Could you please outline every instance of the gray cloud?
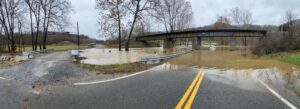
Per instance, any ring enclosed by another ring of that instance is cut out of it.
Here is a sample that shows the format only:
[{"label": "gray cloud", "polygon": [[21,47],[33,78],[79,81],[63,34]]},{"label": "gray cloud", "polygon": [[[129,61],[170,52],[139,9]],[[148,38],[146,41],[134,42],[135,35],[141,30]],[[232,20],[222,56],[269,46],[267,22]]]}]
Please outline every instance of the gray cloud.
[{"label": "gray cloud", "polygon": [[[254,24],[263,24],[261,25],[268,24],[277,25],[282,23],[284,14],[287,10],[291,10],[296,14],[300,15],[300,0],[188,0],[192,3],[194,14],[195,26],[202,26],[212,24],[215,20],[217,15],[224,14],[225,10],[229,10],[232,8],[238,7],[241,9],[245,9],[250,10],[253,14]],[[97,34],[98,29],[97,22],[97,11],[95,8],[95,0],[71,0],[73,6],[76,13],[71,13],[71,21],[73,26],[68,29],[71,32],[76,32],[76,28],[75,25],[78,20],[80,24],[80,32],[94,38],[102,39],[98,33]]]}]

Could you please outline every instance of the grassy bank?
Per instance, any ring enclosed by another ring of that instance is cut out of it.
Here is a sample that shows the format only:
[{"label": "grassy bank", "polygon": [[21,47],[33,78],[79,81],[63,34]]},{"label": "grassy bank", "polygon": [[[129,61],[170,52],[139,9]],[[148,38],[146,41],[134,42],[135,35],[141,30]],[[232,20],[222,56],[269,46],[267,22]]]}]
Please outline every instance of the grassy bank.
[{"label": "grassy bank", "polygon": [[126,64],[122,64],[106,65],[94,65],[82,64],[81,67],[87,69],[100,72],[106,74],[123,73],[133,73],[141,71],[154,67],[156,65],[148,65],[137,63],[130,63]]},{"label": "grassy bank", "polygon": [[275,56],[276,58],[282,61],[298,65],[300,65],[300,52],[296,52],[292,53],[280,53]]}]

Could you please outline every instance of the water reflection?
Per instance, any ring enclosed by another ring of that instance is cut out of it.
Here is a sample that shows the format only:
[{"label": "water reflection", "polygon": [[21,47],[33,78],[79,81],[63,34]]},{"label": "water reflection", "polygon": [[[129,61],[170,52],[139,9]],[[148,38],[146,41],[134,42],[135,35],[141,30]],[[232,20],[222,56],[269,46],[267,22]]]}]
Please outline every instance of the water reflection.
[{"label": "water reflection", "polygon": [[206,73],[208,78],[214,81],[220,82],[231,85],[236,86],[243,89],[259,91],[267,91],[258,83],[257,78],[265,82],[275,88],[284,91],[291,90],[300,97],[300,70],[299,66],[271,59],[264,59],[256,57],[252,55],[248,55],[246,58],[241,51],[231,51],[221,50],[213,51],[203,50],[201,51],[196,51],[190,54],[187,54],[170,60],[168,64],[173,64],[179,66],[192,67],[201,68],[205,68]]},{"label": "water reflection", "polygon": [[167,63],[165,63],[161,65],[156,67],[157,68],[153,70],[164,71],[173,71],[178,70],[184,68],[183,66],[177,66],[179,65],[172,64],[165,62]]},{"label": "water reflection", "polygon": [[181,56],[177,58],[171,59],[169,62],[172,64],[186,66],[190,67],[194,66],[201,67],[207,67],[212,68],[210,67],[222,68],[222,69],[226,68],[233,69],[231,68],[238,69],[257,69],[272,68],[276,68],[284,72],[292,72],[293,68],[297,68],[298,66],[292,64],[286,63],[271,59],[264,59],[256,57],[252,55],[247,55],[247,57],[243,56],[243,51],[233,51],[221,50],[213,51],[204,50],[200,51],[196,51],[192,53]]}]

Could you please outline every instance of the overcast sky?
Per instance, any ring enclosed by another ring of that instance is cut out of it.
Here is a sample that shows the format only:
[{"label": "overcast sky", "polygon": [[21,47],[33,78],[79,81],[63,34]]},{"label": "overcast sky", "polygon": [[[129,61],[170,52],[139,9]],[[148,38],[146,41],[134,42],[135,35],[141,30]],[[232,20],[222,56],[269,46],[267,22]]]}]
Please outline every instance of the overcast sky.
[{"label": "overcast sky", "polygon": [[[229,11],[232,8],[239,7],[237,8],[250,10],[253,14],[254,24],[262,24],[260,25],[270,24],[277,25],[283,23],[283,17],[284,13],[288,10],[292,10],[295,14],[300,15],[300,0],[188,0],[191,2],[193,9],[195,22],[194,26],[202,26],[212,24],[215,20],[217,15],[221,15],[225,13],[225,10]],[[72,3],[74,11],[70,16],[72,24],[74,24],[67,30],[71,32],[76,32],[76,22],[78,21],[80,25],[80,33],[85,34],[93,38],[102,39],[98,33],[97,18],[97,11],[95,8],[95,0],[70,0]]]}]

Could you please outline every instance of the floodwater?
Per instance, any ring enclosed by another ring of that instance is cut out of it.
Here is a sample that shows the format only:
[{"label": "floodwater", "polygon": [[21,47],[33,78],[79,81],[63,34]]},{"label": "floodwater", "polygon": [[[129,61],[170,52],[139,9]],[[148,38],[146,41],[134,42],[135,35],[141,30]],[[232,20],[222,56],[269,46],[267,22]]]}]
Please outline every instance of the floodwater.
[{"label": "floodwater", "polygon": [[293,69],[298,67],[300,67],[295,65],[279,61],[272,59],[265,59],[254,56],[250,54],[247,54],[247,56],[244,56],[244,51],[236,51],[220,50],[214,51],[203,50],[199,51],[195,51],[192,53],[181,56],[177,58],[171,59],[169,62],[172,64],[183,66],[192,67],[203,67],[214,68],[218,68],[227,69],[225,68],[232,69],[257,69],[274,68],[278,69],[281,71],[288,73],[293,71]]},{"label": "floodwater", "polygon": [[[166,55],[172,53],[172,52],[167,52],[161,47],[155,47],[151,48],[131,48],[130,51],[127,52],[123,50],[124,51],[119,51],[119,50],[115,48],[109,49],[111,48],[96,48],[83,50],[83,51],[81,54],[81,56],[87,58],[87,59],[82,60],[81,63],[88,64],[99,65],[103,65],[118,64],[129,63],[140,62],[142,57],[146,57],[159,56]],[[186,47],[177,47],[173,49],[173,53],[174,52],[186,50],[191,50]]]},{"label": "floodwater", "polygon": [[88,64],[99,65],[105,65],[116,64],[129,63],[138,62],[140,61],[142,57],[153,56],[157,56],[161,54],[163,50],[161,49],[163,48],[138,48],[130,49],[130,51],[129,52],[123,51],[118,51],[118,49],[99,49],[95,48],[91,49],[83,50],[83,54],[82,52],[81,55],[82,57],[86,57],[88,59],[82,60],[82,63]]},{"label": "floodwater", "polygon": [[[300,66],[283,62],[277,60],[260,58],[249,54],[245,56],[243,51],[236,51],[220,50],[214,51],[203,50],[199,51],[195,51],[192,53],[188,54],[169,60],[166,66],[168,70],[169,69],[175,69],[185,67],[191,67],[195,68],[204,69],[207,73],[207,77],[212,80],[235,86],[243,89],[250,90],[261,91],[266,89],[258,86],[262,86],[258,84],[258,79],[270,85],[278,91],[283,95],[284,95],[291,90],[296,98],[293,99],[297,99],[297,94],[300,98]],[[292,96],[288,98],[293,98],[293,95],[287,95],[285,96]]]},{"label": "floodwater", "polygon": [[[262,91],[262,88],[258,86],[257,78],[267,83],[272,85],[279,90],[288,91],[292,91],[296,95],[300,96],[300,66],[283,62],[277,60],[257,57],[248,53],[246,57],[243,50],[238,51],[220,50],[219,49],[215,51],[203,50],[195,51],[191,53],[180,56],[172,59],[163,64],[161,68],[164,70],[174,70],[182,68],[190,67],[194,68],[203,69],[207,72],[207,77],[212,80],[222,82],[227,84],[234,85],[240,88],[250,90]],[[83,51],[82,56],[88,58],[82,61],[83,63],[88,64],[104,65],[125,63],[132,62],[139,62],[142,57],[153,56],[165,55],[162,48],[138,48],[132,49],[128,52],[123,51],[119,51],[116,49],[102,49],[88,49]],[[187,49],[183,47],[183,48],[178,47],[174,50]],[[229,80],[231,81],[225,81],[225,79]]]}]

